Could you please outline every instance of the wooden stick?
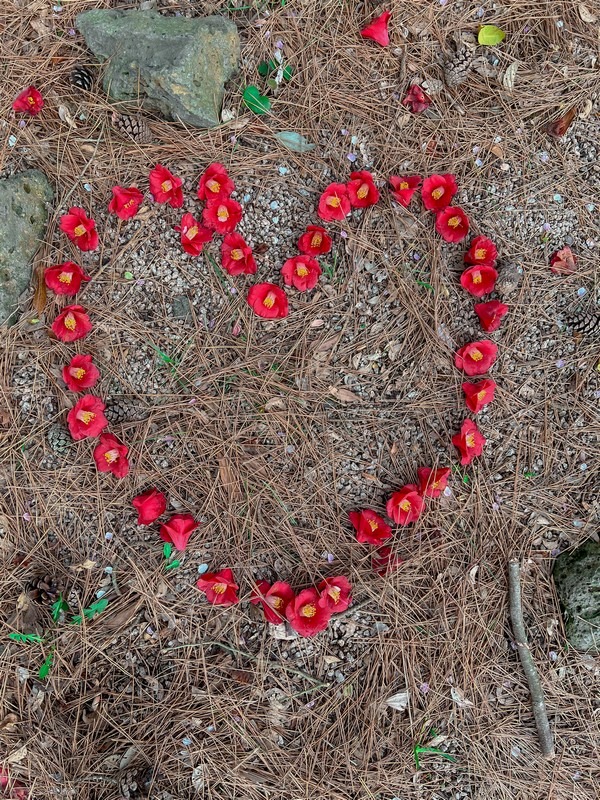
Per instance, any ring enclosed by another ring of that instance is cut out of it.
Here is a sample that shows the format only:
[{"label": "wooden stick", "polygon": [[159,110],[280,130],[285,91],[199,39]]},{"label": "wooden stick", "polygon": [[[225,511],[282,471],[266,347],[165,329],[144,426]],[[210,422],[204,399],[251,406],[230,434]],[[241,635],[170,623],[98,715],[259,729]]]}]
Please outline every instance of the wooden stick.
[{"label": "wooden stick", "polygon": [[520,659],[528,684],[532,700],[534,717],[541,749],[543,756],[548,759],[554,758],[555,754],[553,738],[546,709],[544,694],[537,669],[527,641],[522,608],[520,576],[520,566],[518,560],[511,559],[508,566],[509,588],[509,600],[510,614],[513,632]]}]

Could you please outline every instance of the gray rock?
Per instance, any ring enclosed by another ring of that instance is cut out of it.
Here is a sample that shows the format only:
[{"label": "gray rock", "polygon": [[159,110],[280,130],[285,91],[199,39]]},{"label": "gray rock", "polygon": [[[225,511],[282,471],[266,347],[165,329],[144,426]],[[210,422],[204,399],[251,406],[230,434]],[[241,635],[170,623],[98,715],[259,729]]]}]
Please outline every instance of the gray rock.
[{"label": "gray rock", "polygon": [[563,554],[557,558],[553,572],[555,584],[563,607],[567,637],[571,645],[578,650],[600,653],[600,543],[589,540],[574,551]]},{"label": "gray rock", "polygon": [[174,319],[181,320],[189,320],[191,317],[191,309],[190,302],[187,296],[183,295],[178,295],[172,298],[172,315]]},{"label": "gray rock", "polygon": [[212,127],[219,124],[225,83],[236,71],[240,55],[240,43],[236,25],[229,20],[218,16],[192,18],[163,16],[155,11],[113,10],[96,9],[77,15],[76,24],[93,53],[102,61],[109,60],[104,76],[104,89],[111,98],[117,101],[140,102],[146,109],[158,112],[167,118],[197,127]]},{"label": "gray rock", "polygon": [[47,205],[53,201],[54,193],[44,173],[38,170],[28,170],[0,180],[0,324],[14,324],[16,317],[15,313],[21,293],[29,286],[31,280],[32,260],[45,235],[48,212]]}]

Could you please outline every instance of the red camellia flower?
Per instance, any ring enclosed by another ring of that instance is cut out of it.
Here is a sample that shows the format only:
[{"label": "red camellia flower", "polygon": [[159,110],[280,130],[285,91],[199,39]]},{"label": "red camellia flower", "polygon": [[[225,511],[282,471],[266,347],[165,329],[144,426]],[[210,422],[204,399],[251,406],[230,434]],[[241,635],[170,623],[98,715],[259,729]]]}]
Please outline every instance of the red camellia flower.
[{"label": "red camellia flower", "polygon": [[79,305],[70,305],[65,307],[61,313],[56,318],[52,324],[51,328],[54,334],[63,342],[73,342],[86,336],[92,328],[91,322],[84,308]]},{"label": "red camellia flower", "polygon": [[445,174],[434,174],[424,179],[421,192],[423,203],[426,209],[434,212],[438,212],[449,206],[457,191],[457,184],[455,175],[449,173]]},{"label": "red camellia flower", "polygon": [[500,327],[502,319],[509,311],[509,306],[497,300],[494,300],[484,303],[475,304],[474,308],[475,312],[479,318],[482,328],[487,332],[492,332],[496,330]]},{"label": "red camellia flower", "polygon": [[204,244],[212,240],[213,236],[213,232],[199,223],[190,212],[183,215],[180,225],[174,226],[174,229],[180,233],[180,239],[184,251],[193,256],[198,256],[202,251]]},{"label": "red camellia flower", "polygon": [[223,268],[229,275],[234,276],[242,274],[255,274],[257,270],[257,266],[254,258],[252,249],[238,232],[234,232],[225,235],[221,247],[221,263]]},{"label": "red camellia flower", "polygon": [[318,214],[321,219],[325,221],[342,220],[350,213],[351,207],[346,184],[338,183],[331,183],[324,191],[319,199],[318,208]]},{"label": "red camellia flower", "polygon": [[165,523],[161,527],[159,533],[161,539],[166,542],[172,544],[178,551],[184,551],[191,535],[200,525],[190,514],[175,514]]},{"label": "red camellia flower", "polygon": [[253,590],[250,603],[257,605],[261,604],[263,608],[265,619],[272,624],[279,624],[286,619],[285,613],[287,606],[294,598],[295,594],[289,583],[278,581],[271,585],[265,580],[259,580]]},{"label": "red camellia flower", "polygon": [[497,258],[497,249],[494,243],[488,238],[484,236],[478,236],[473,239],[469,248],[464,255],[464,260],[466,264],[475,265],[480,264],[495,265]]},{"label": "red camellia flower", "polygon": [[46,286],[57,294],[66,295],[74,295],[79,291],[82,282],[88,282],[90,278],[79,265],[72,261],[68,261],[63,263],[46,268],[44,275]]},{"label": "red camellia flower", "polygon": [[371,173],[367,171],[357,171],[351,173],[347,186],[348,196],[352,207],[359,208],[371,206],[377,203],[379,199],[379,192],[374,183],[373,178]]},{"label": "red camellia flower", "polygon": [[301,253],[315,257],[328,253],[332,247],[332,240],[323,227],[315,225],[308,225],[305,233],[301,235],[298,241],[298,248]]},{"label": "red camellia flower", "polygon": [[418,114],[423,112],[431,105],[432,101],[430,98],[419,85],[414,84],[409,87],[408,92],[401,102],[406,107],[414,114]]},{"label": "red camellia flower", "polygon": [[307,255],[300,255],[289,259],[285,262],[281,270],[281,273],[287,286],[293,286],[300,291],[309,291],[315,287],[322,272],[317,260]]},{"label": "red camellia flower", "polygon": [[489,340],[480,340],[466,345],[459,349],[455,355],[455,366],[470,376],[481,375],[488,371],[496,359],[497,353],[497,345]]},{"label": "red camellia flower", "polygon": [[92,355],[75,355],[67,366],[63,367],[62,373],[63,379],[70,390],[76,392],[91,388],[95,385],[100,376],[99,370],[92,362]]},{"label": "red camellia flower", "polygon": [[129,463],[127,456],[129,448],[111,433],[103,433],[100,437],[100,441],[93,451],[93,455],[98,471],[103,472],[110,472],[118,478],[123,478],[129,473]]},{"label": "red camellia flower", "polygon": [[286,616],[292,628],[300,635],[304,637],[310,637],[326,629],[332,613],[328,605],[319,605],[320,594],[315,588],[308,588],[300,592],[286,607]]},{"label": "red camellia flower", "polygon": [[388,46],[390,42],[388,28],[388,22],[391,16],[391,12],[385,10],[381,15],[374,19],[364,28],[360,31],[360,35],[364,38],[371,39],[383,47]]},{"label": "red camellia flower", "polygon": [[349,519],[356,531],[356,538],[359,543],[367,543],[377,545],[392,536],[391,528],[380,516],[370,509],[364,509],[362,510],[349,512]]},{"label": "red camellia flower", "polygon": [[133,498],[132,504],[138,513],[137,525],[150,525],[160,517],[166,509],[167,505],[167,499],[165,495],[156,488],[152,489]]},{"label": "red camellia flower", "polygon": [[200,200],[206,201],[219,200],[228,198],[235,189],[235,185],[229,176],[226,169],[222,164],[215,162],[207,167],[200,179],[197,195]]},{"label": "red camellia flower", "polygon": [[456,434],[452,437],[452,442],[460,452],[461,456],[461,465],[465,466],[472,462],[474,457],[481,455],[486,441],[484,436],[480,432],[475,423],[471,419],[466,419],[462,424],[460,432]]},{"label": "red camellia flower", "polygon": [[376,549],[373,553],[371,559],[371,565],[374,572],[382,577],[389,574],[397,569],[403,561],[401,557],[394,553],[390,546],[383,546]]},{"label": "red camellia flower", "polygon": [[172,208],[182,208],[183,202],[182,179],[173,175],[167,168],[158,163],[155,168],[150,172],[149,177],[150,191],[156,203],[168,203]]},{"label": "red camellia flower", "polygon": [[279,287],[274,284],[265,282],[252,286],[249,290],[247,296],[247,302],[254,312],[259,316],[268,319],[280,319],[288,316],[288,301],[285,292]]},{"label": "red camellia flower", "polygon": [[241,220],[243,210],[241,205],[236,201],[230,198],[224,198],[222,199],[209,202],[203,212],[203,223],[210,229],[215,231],[220,234],[232,233]]},{"label": "red camellia flower", "polygon": [[37,115],[40,112],[44,105],[44,101],[40,92],[32,85],[31,85],[17,96],[12,105],[13,110],[17,112],[23,112],[33,116]]},{"label": "red camellia flower", "polygon": [[90,251],[95,250],[98,246],[98,235],[95,226],[95,221],[87,216],[84,210],[79,207],[71,207],[68,213],[62,216],[60,220],[59,227],[78,248],[83,251]]},{"label": "red camellia flower", "polygon": [[12,777],[9,771],[0,766],[0,796],[9,800],[27,800],[32,796],[29,788],[22,782]]},{"label": "red camellia flower", "polygon": [[216,573],[205,573],[197,582],[198,589],[204,593],[209,603],[226,607],[239,603],[239,598],[237,594],[238,586],[235,582],[232,570],[228,569],[224,569]]},{"label": "red camellia flower", "polygon": [[113,197],[108,205],[108,211],[117,215],[120,219],[125,220],[132,218],[136,215],[143,200],[143,193],[135,187],[124,188],[116,184],[112,189]]},{"label": "red camellia flower", "polygon": [[493,266],[485,264],[471,266],[464,270],[460,277],[460,282],[463,288],[472,295],[478,298],[493,291],[498,275],[497,271]]},{"label": "red camellia flower", "polygon": [[405,526],[417,520],[420,516],[424,508],[424,500],[418,488],[415,484],[407,484],[402,487],[389,498],[386,507],[387,515],[398,524]]},{"label": "red camellia flower", "polygon": [[349,606],[352,600],[351,593],[351,585],[347,578],[343,576],[337,576],[324,579],[318,586],[318,591],[320,592],[319,605],[329,607],[332,614],[344,612]]},{"label": "red camellia flower", "polygon": [[106,407],[100,398],[92,395],[83,395],[69,412],[67,416],[68,427],[72,437],[75,440],[79,440],[89,437],[95,437],[99,436],[103,429],[108,426],[108,421],[103,413]]},{"label": "red camellia flower", "polygon": [[463,210],[459,207],[453,207],[449,206],[436,214],[436,219],[435,226],[438,233],[445,241],[454,243],[462,241],[468,235],[469,225],[469,221],[467,216]]},{"label": "red camellia flower", "polygon": [[479,412],[484,406],[490,403],[494,400],[494,395],[496,387],[496,383],[490,379],[485,379],[476,383],[463,382],[462,387],[465,397],[465,402],[470,411],[475,414]]},{"label": "red camellia flower", "polygon": [[550,268],[552,273],[559,275],[566,275],[574,273],[577,267],[575,254],[574,254],[569,246],[566,246],[554,252],[550,259]]},{"label": "red camellia flower", "polygon": [[417,470],[419,481],[419,490],[424,497],[436,498],[440,496],[446,487],[451,472],[451,468],[442,468],[434,469],[426,467],[422,467]]},{"label": "red camellia flower", "polygon": [[415,175],[413,176],[390,176],[389,183],[392,188],[392,196],[402,207],[408,207],[413,196],[421,184],[422,177]]}]

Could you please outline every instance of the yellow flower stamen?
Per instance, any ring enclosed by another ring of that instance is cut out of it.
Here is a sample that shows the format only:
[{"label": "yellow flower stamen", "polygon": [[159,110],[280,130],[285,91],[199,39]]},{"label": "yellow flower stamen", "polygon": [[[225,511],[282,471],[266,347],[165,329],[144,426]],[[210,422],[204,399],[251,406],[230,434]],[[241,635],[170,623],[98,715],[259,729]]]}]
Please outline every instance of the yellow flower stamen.
[{"label": "yellow flower stamen", "polygon": [[370,519],[372,520],[368,520],[368,523],[370,528],[372,532],[376,531],[378,528],[378,522],[374,520]]},{"label": "yellow flower stamen", "polygon": [[269,292],[265,297],[263,301],[263,305],[269,309],[273,307],[275,303],[276,297],[275,293],[273,292]]},{"label": "yellow flower stamen", "polygon": [[433,190],[431,194],[434,199],[437,200],[441,199],[445,192],[444,188],[440,186]]},{"label": "yellow flower stamen", "polygon": [[298,265],[296,268],[296,274],[300,277],[305,277],[309,275],[309,271],[306,266],[302,265]]},{"label": "yellow flower stamen", "polygon": [[282,598],[277,596],[273,596],[271,600],[271,605],[274,609],[278,609],[282,607],[284,604],[284,602]]},{"label": "yellow flower stamen", "polygon": [[67,329],[71,331],[75,330],[76,326],[76,320],[72,312],[69,312],[64,319],[64,325]]},{"label": "yellow flower stamen", "polygon": [[115,462],[119,459],[119,452],[115,449],[104,452],[104,457],[107,463],[111,464]]},{"label": "yellow flower stamen", "polygon": [[406,181],[402,181],[399,185],[399,189],[401,190],[405,190],[410,188],[408,183]]},{"label": "yellow flower stamen", "polygon": [[300,615],[307,618],[311,618],[314,617],[317,611],[315,604],[307,604],[302,607],[300,611]]},{"label": "yellow flower stamen", "polygon": [[92,420],[95,419],[96,415],[95,413],[88,411],[79,411],[76,417],[86,425],[89,425]]},{"label": "yellow flower stamen", "polygon": [[472,278],[473,284],[481,284],[482,282],[482,276],[480,271],[478,270],[477,270],[472,273]]},{"label": "yellow flower stamen", "polygon": [[478,260],[484,260],[487,254],[487,250],[484,248],[477,248],[475,251],[475,258]]},{"label": "yellow flower stamen", "polygon": [[485,399],[487,393],[486,390],[480,390],[476,395],[477,400],[481,401]]},{"label": "yellow flower stamen", "polygon": [[187,236],[190,240],[196,237],[198,233],[198,227],[194,224],[186,233]]},{"label": "yellow flower stamen", "polygon": [[216,594],[221,595],[225,593],[227,589],[227,585],[223,583],[217,583],[213,585],[213,590]]},{"label": "yellow flower stamen", "polygon": [[172,182],[170,180],[166,180],[162,183],[161,184],[161,188],[164,193],[169,192],[172,190],[173,186]]},{"label": "yellow flower stamen", "polygon": [[449,226],[453,228],[457,228],[461,223],[461,219],[457,216],[452,216],[454,217],[449,218],[448,223]]},{"label": "yellow flower stamen", "polygon": [[61,272],[58,277],[59,281],[59,282],[63,283],[70,284],[72,280],[73,274],[69,272]]},{"label": "yellow flower stamen", "polygon": [[226,222],[229,218],[229,211],[225,205],[220,205],[217,210],[217,217],[220,222]]},{"label": "yellow flower stamen", "polygon": [[401,509],[406,512],[410,511],[411,507],[411,502],[407,499],[402,500],[399,504],[400,509]]},{"label": "yellow flower stamen", "polygon": [[86,228],[82,225],[81,224],[74,228],[74,234],[76,237],[80,237],[86,234]]},{"label": "yellow flower stamen", "polygon": [[86,370],[82,368],[70,368],[69,372],[71,376],[75,378],[77,380],[82,380],[86,373]]},{"label": "yellow flower stamen", "polygon": [[311,248],[315,248],[319,247],[322,243],[323,239],[323,237],[321,233],[314,233],[311,239]]},{"label": "yellow flower stamen", "polygon": [[237,248],[232,250],[230,254],[232,259],[236,261],[244,259],[243,258],[243,251]]},{"label": "yellow flower stamen", "polygon": [[465,441],[467,448],[474,448],[475,446],[475,436],[473,433],[469,434],[465,437]]},{"label": "yellow flower stamen", "polygon": [[335,195],[334,195],[327,198],[326,203],[328,205],[335,208],[339,207],[341,205],[341,201],[340,198]]},{"label": "yellow flower stamen", "polygon": [[469,354],[472,360],[476,362],[480,362],[483,358],[483,354],[477,349],[473,349]]},{"label": "yellow flower stamen", "polygon": [[338,587],[332,586],[328,588],[328,593],[335,605],[339,602],[341,594],[341,589]]},{"label": "yellow flower stamen", "polygon": [[207,181],[206,186],[208,190],[214,193],[218,193],[220,191],[221,187],[220,183],[214,179],[210,179],[212,180]]},{"label": "yellow flower stamen", "polygon": [[368,184],[364,183],[363,182],[357,192],[357,196],[359,199],[363,199],[367,197],[369,191],[369,187]]}]

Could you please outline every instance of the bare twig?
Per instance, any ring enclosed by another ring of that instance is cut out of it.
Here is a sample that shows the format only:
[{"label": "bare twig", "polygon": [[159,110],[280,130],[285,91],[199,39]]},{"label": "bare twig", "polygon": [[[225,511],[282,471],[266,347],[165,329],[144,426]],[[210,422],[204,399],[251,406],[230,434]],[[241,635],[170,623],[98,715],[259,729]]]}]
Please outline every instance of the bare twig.
[{"label": "bare twig", "polygon": [[509,577],[509,604],[512,627],[521,663],[527,679],[532,701],[534,714],[541,750],[545,758],[550,759],[555,756],[553,737],[546,710],[544,694],[537,669],[527,641],[522,609],[520,577],[520,566],[518,560],[512,558],[509,563],[508,573]]}]

